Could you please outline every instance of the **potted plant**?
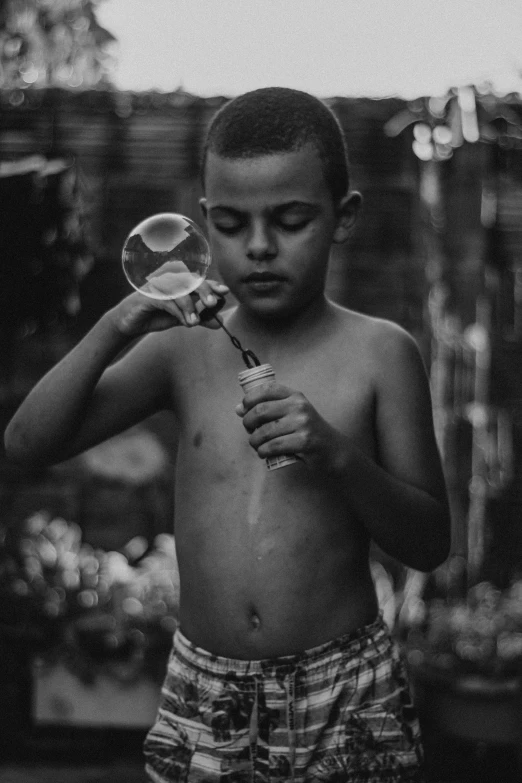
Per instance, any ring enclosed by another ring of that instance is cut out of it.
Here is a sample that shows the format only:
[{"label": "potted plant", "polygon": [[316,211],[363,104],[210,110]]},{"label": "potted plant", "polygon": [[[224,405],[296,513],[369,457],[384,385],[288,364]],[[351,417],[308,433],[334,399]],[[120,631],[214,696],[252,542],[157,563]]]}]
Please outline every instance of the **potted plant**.
[{"label": "potted plant", "polygon": [[489,581],[482,581],[465,590],[455,589],[456,575],[465,572],[459,558],[455,558],[446,565],[446,581],[450,586],[443,594],[428,597],[428,592],[408,596],[406,589],[399,615],[399,627],[419,709],[428,724],[449,735],[474,742],[506,744],[522,744],[522,579],[514,579],[504,590]]}]

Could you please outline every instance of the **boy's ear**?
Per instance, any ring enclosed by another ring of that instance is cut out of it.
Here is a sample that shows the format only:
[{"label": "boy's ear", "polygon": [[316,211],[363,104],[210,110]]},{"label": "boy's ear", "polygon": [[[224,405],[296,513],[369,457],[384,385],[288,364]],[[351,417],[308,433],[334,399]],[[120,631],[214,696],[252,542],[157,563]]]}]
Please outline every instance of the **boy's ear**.
[{"label": "boy's ear", "polygon": [[203,216],[206,221],[207,217],[207,202],[206,198],[203,197],[199,199],[199,205]]},{"label": "boy's ear", "polygon": [[362,204],[362,195],[357,191],[351,191],[348,195],[343,198],[340,202],[337,209],[337,225],[334,234],[333,243],[340,244],[347,240],[356,222],[358,214]]}]

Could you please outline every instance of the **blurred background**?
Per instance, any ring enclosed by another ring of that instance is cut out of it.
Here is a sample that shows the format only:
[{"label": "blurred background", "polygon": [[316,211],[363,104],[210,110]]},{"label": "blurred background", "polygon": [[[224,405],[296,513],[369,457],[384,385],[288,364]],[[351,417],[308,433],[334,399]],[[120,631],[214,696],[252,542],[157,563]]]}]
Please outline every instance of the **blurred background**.
[{"label": "blurred background", "polygon": [[[339,118],[348,142],[353,186],[364,193],[364,212],[350,241],[333,253],[327,290],[333,299],[351,308],[398,322],[414,335],[421,349],[432,386],[434,418],[452,510],[452,553],[446,564],[429,576],[405,570],[375,549],[371,563],[384,616],[402,644],[425,727],[431,781],[519,780],[522,775],[522,262],[522,7],[517,0],[368,0],[364,3],[203,0],[1,0],[0,5],[0,416],[3,428],[32,385],[129,289],[121,268],[121,248],[128,233],[142,219],[159,211],[177,211],[200,223],[198,163],[206,126],[218,107],[242,91],[275,84],[304,89],[326,100]],[[177,614],[178,594],[171,478],[176,456],[176,424],[164,413],[77,458],[47,470],[28,473],[0,458],[0,782],[143,780],[140,743],[153,718]]]}]

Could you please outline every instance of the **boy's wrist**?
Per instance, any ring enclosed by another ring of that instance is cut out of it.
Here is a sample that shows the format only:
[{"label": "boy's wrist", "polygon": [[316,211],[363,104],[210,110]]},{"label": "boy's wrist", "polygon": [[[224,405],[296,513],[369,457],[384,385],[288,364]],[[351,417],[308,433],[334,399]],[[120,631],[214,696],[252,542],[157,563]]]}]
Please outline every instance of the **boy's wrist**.
[{"label": "boy's wrist", "polygon": [[100,326],[107,332],[108,338],[118,346],[115,347],[121,346],[127,343],[132,339],[132,335],[127,334],[123,326],[122,318],[117,306],[102,315],[99,321]]}]

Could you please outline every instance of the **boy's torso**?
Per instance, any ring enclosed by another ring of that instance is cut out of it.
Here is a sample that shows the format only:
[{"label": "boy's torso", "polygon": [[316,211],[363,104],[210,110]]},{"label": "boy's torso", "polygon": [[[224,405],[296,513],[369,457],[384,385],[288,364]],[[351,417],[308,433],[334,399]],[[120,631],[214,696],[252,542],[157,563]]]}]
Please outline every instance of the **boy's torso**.
[{"label": "boy's torso", "polygon": [[[238,658],[257,659],[299,652],[353,630],[374,619],[378,607],[368,566],[368,537],[361,523],[353,518],[346,502],[325,475],[314,474],[302,462],[270,472],[248,443],[248,435],[234,409],[243,396],[237,377],[244,365],[224,333],[197,329],[184,334],[172,357],[173,406],[180,424],[175,497],[175,531],[181,579],[181,626],[186,636],[194,643],[217,654]],[[311,340],[291,353],[259,357],[273,365],[277,381],[304,394],[324,419],[351,439],[368,455],[375,455],[374,415],[375,401],[373,369],[367,355],[368,323],[358,316],[337,313],[324,340]]]}]

